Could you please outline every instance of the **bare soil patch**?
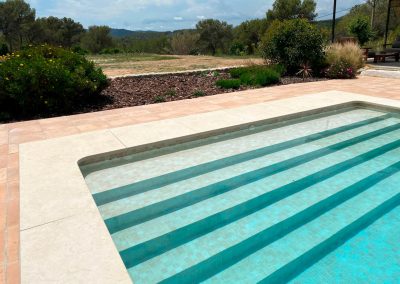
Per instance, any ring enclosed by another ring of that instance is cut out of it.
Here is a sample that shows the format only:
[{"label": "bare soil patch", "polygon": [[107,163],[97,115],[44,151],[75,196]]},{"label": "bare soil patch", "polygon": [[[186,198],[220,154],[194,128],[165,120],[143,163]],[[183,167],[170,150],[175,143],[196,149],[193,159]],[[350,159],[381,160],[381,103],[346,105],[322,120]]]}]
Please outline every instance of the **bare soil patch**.
[{"label": "bare soil patch", "polygon": [[239,66],[253,64],[262,64],[263,60],[259,58],[223,57],[203,56],[178,56],[174,55],[170,56],[134,56],[136,55],[126,56],[108,56],[88,57],[102,68],[105,74],[110,77],[150,73],[160,73],[195,70],[202,69],[208,69]]}]

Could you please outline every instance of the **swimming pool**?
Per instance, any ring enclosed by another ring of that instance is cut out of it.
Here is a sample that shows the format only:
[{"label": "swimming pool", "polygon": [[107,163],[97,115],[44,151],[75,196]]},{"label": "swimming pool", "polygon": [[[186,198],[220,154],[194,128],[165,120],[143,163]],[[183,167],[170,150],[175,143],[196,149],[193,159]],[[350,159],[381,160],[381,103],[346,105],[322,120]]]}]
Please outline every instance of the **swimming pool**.
[{"label": "swimming pool", "polygon": [[384,282],[394,282],[400,278],[399,240],[400,168],[400,118],[397,114],[364,108],[344,108],[278,123],[261,125],[193,141],[133,154],[113,159],[81,166],[90,190],[131,278],[137,283],[189,283],[203,281],[213,283],[275,283],[292,281],[298,283],[355,282],[370,282],[372,278]]}]

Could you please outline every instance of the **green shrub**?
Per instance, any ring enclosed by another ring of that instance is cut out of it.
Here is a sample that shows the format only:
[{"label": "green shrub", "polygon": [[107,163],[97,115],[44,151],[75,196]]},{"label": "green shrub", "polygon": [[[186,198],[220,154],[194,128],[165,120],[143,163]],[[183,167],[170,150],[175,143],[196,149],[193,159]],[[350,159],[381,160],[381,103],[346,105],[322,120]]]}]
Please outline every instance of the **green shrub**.
[{"label": "green shrub", "polygon": [[283,65],[289,74],[295,74],[302,64],[308,63],[313,69],[317,69],[322,63],[324,59],[323,46],[323,37],[320,31],[315,26],[304,19],[293,19],[291,20],[286,20],[282,22],[278,21],[273,22],[262,41],[261,48],[261,52],[264,59],[270,63],[278,63]]},{"label": "green shrub", "polygon": [[86,50],[79,46],[74,46],[72,49],[73,52],[81,55],[85,55],[89,53],[90,52]]},{"label": "green shrub", "polygon": [[30,47],[5,57],[3,62],[0,62],[0,113],[7,114],[14,118],[21,118],[45,115],[49,114],[70,112],[85,103],[95,98],[107,86],[108,82],[106,77],[100,69],[95,67],[94,63],[89,61],[82,56],[65,49],[47,46],[42,46],[38,47]]},{"label": "green shrub", "polygon": [[224,89],[239,89],[241,85],[241,80],[239,79],[220,79],[222,80],[218,80],[216,83],[217,86]]},{"label": "green shrub", "polygon": [[250,69],[250,67],[241,67],[237,68],[234,68],[229,70],[230,75],[232,78],[236,78],[236,79],[240,78],[241,75],[249,71]]},{"label": "green shrub", "polygon": [[277,83],[280,81],[280,77],[284,72],[284,68],[280,65],[254,65],[254,66],[235,68],[230,70],[230,74],[232,78],[240,79],[241,84],[253,86],[265,86]]},{"label": "green shrub", "polygon": [[121,53],[121,50],[117,48],[107,48],[102,50],[98,53],[100,54],[107,55],[117,54]]},{"label": "green shrub", "polygon": [[154,103],[162,103],[167,101],[165,97],[166,96],[156,96],[154,99]]},{"label": "green shrub", "polygon": [[286,67],[281,64],[275,64],[273,65],[269,65],[268,67],[275,71],[281,76],[283,76],[286,72]]},{"label": "green shrub", "polygon": [[206,96],[206,93],[205,92],[200,90],[196,90],[193,94],[194,97],[202,97]]},{"label": "green shrub", "polygon": [[220,76],[220,72],[216,71],[213,71],[212,74],[213,77],[219,77]]},{"label": "green shrub", "polygon": [[242,84],[252,86],[266,86],[278,83],[280,80],[280,74],[274,70],[272,69],[263,69],[259,70],[255,70],[254,72],[248,72],[241,75],[240,79]]},{"label": "green shrub", "polygon": [[326,71],[326,77],[334,79],[351,79],[356,77],[356,74],[357,70],[355,70],[351,64],[345,61],[340,61],[333,63]]}]

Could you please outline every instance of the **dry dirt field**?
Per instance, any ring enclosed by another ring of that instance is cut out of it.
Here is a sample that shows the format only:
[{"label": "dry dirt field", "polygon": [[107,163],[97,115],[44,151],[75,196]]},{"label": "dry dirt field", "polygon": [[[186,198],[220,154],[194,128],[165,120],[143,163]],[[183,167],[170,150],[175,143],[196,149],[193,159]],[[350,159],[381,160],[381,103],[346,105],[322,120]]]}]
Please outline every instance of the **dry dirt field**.
[{"label": "dry dirt field", "polygon": [[146,54],[118,54],[116,55],[106,55],[88,56],[88,58],[92,60],[101,67],[106,75],[112,77],[133,74],[155,73],[164,72],[171,72],[191,70],[205,69],[246,65],[253,64],[259,64],[263,62],[263,60],[259,58],[243,57],[223,57],[201,56],[152,55]]}]

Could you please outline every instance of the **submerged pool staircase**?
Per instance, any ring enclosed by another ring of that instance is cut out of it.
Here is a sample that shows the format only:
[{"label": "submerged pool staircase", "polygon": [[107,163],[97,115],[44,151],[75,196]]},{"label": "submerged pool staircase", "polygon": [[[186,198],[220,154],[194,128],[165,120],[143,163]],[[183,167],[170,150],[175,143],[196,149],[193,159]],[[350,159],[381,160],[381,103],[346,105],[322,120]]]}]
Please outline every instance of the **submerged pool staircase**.
[{"label": "submerged pool staircase", "polygon": [[[386,214],[400,205],[400,120],[388,114],[369,119],[299,138],[195,166],[93,195],[99,208],[120,202],[134,202],[135,196],[144,195],[164,187],[174,189],[174,184],[181,184],[171,196],[157,202],[104,219],[125,264],[137,283],[194,283],[198,282],[221,283],[285,283],[293,279]],[[286,151],[293,156],[279,158],[281,151]],[[307,145],[311,147],[311,151],[303,152]],[[271,163],[271,155],[275,155],[276,162]],[[193,178],[196,182],[184,183]],[[197,183],[204,184],[196,188]]]}]

